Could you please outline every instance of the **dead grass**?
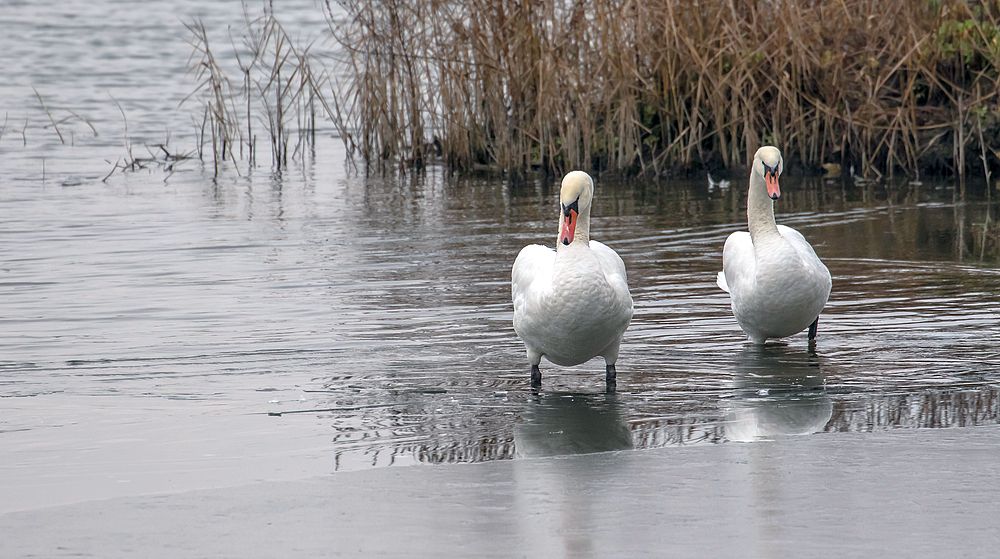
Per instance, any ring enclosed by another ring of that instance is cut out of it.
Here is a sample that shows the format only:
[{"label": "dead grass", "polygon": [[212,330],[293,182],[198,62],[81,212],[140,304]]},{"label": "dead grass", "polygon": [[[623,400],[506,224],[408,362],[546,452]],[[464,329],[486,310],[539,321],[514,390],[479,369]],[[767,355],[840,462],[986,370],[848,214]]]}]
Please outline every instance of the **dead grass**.
[{"label": "dead grass", "polygon": [[[347,56],[333,71],[346,76],[332,114],[349,148],[372,167],[419,167],[439,157],[452,169],[495,168],[514,174],[534,169],[558,174],[570,168],[656,174],[698,166],[743,166],[760,144],[781,145],[787,159],[810,167],[834,161],[869,177],[904,172],[967,172],[985,152],[987,168],[996,166],[1000,137],[1000,3],[993,1],[929,0],[777,0],[760,2],[661,0],[470,0],[458,3],[439,0],[338,0],[346,18],[326,0],[331,28]],[[212,119],[232,112],[220,98],[209,104]],[[240,137],[220,124],[219,135]]]}]

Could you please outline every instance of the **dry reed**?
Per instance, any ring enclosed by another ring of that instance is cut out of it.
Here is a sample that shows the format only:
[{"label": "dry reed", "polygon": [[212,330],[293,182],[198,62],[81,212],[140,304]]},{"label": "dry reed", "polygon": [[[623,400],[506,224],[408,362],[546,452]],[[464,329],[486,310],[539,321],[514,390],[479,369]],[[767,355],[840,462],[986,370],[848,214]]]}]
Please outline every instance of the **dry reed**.
[{"label": "dry reed", "polygon": [[[67,143],[66,139],[60,126],[73,121],[83,122],[95,137],[99,137],[99,134],[96,128],[90,120],[69,108],[61,108],[60,110],[67,113],[67,115],[57,120],[54,115],[54,111],[44,100],[39,91],[32,86],[32,90],[39,104],[41,109],[45,114],[50,124],[44,126],[45,129],[52,128],[63,145]],[[75,131],[71,129],[69,130],[71,146],[75,144]],[[6,128],[6,115],[3,129],[0,129],[0,136],[1,138]],[[24,130],[27,130],[27,119],[22,135],[26,145],[26,136]]]},{"label": "dry reed", "polygon": [[[195,98],[200,104],[202,117],[198,127],[198,155],[204,161],[209,146],[216,176],[222,161],[247,161],[251,166],[257,162],[257,130],[262,127],[266,136],[273,165],[279,170],[288,165],[289,159],[315,143],[318,112],[333,120],[333,112],[324,96],[329,80],[325,70],[315,71],[309,45],[298,45],[275,17],[267,4],[261,17],[252,17],[244,4],[244,31],[241,45],[237,46],[231,38],[235,66],[219,61],[213,48],[208,31],[200,20],[187,24],[193,53],[189,63],[199,83],[183,103]],[[231,74],[240,75],[235,80]]]},{"label": "dry reed", "polygon": [[571,168],[657,174],[695,166],[742,166],[763,142],[781,146],[788,159],[810,167],[834,161],[870,177],[901,171],[965,173],[983,153],[986,167],[995,166],[1000,145],[1000,2],[961,0],[777,0],[756,2],[663,0],[471,0],[459,3],[440,0],[338,0],[339,10],[325,1],[331,28],[347,56],[337,71],[348,75],[334,113],[347,146],[372,166],[420,166],[438,155],[453,169],[492,167],[516,174],[533,168],[555,173]]}]

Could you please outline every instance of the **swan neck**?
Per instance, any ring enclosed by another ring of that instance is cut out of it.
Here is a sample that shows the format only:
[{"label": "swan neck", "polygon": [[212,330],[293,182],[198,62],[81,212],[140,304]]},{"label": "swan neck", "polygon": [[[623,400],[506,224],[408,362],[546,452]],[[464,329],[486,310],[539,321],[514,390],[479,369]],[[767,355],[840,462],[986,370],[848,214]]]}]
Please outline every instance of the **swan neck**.
[{"label": "swan neck", "polygon": [[574,242],[579,242],[585,245],[588,245],[590,240],[590,208],[588,207],[583,210],[578,219],[576,231],[574,237]]},{"label": "swan neck", "polygon": [[751,172],[747,211],[748,219],[748,226],[751,237],[753,241],[772,235],[777,235],[778,231],[774,216],[773,201],[768,195],[766,185],[762,177],[755,172]]},{"label": "swan neck", "polygon": [[[589,245],[590,239],[590,207],[585,207],[578,216],[574,235],[573,242],[569,245],[578,244]],[[556,241],[557,252],[568,245],[563,245],[559,236],[561,232],[563,216],[561,212],[557,229],[557,243]]]}]

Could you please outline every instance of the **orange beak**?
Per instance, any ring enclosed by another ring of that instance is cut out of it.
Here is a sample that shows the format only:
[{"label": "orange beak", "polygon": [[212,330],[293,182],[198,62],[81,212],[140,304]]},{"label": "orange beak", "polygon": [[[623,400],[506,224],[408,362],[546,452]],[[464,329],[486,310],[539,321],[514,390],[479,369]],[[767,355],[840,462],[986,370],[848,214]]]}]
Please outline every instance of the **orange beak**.
[{"label": "orange beak", "polygon": [[766,173],[765,171],[764,175],[768,196],[773,200],[777,200],[780,196],[780,192],[777,173]]},{"label": "orange beak", "polygon": [[570,209],[568,213],[565,215],[560,234],[560,238],[563,245],[568,245],[573,242],[578,213],[575,209]]}]

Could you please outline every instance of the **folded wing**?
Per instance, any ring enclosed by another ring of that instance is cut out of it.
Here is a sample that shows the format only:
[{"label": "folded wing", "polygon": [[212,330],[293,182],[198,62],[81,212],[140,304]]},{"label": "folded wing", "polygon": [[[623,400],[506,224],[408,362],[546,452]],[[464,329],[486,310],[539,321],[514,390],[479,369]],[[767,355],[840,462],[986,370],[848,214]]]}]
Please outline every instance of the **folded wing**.
[{"label": "folded wing", "polygon": [[526,246],[520,251],[512,267],[512,300],[516,313],[525,306],[527,294],[536,291],[550,289],[556,253],[553,249],[537,244]]},{"label": "folded wing", "polygon": [[752,241],[749,232],[734,232],[728,237],[723,249],[723,271],[718,274],[717,283],[721,289],[729,293],[738,286],[754,280],[756,264]]}]

